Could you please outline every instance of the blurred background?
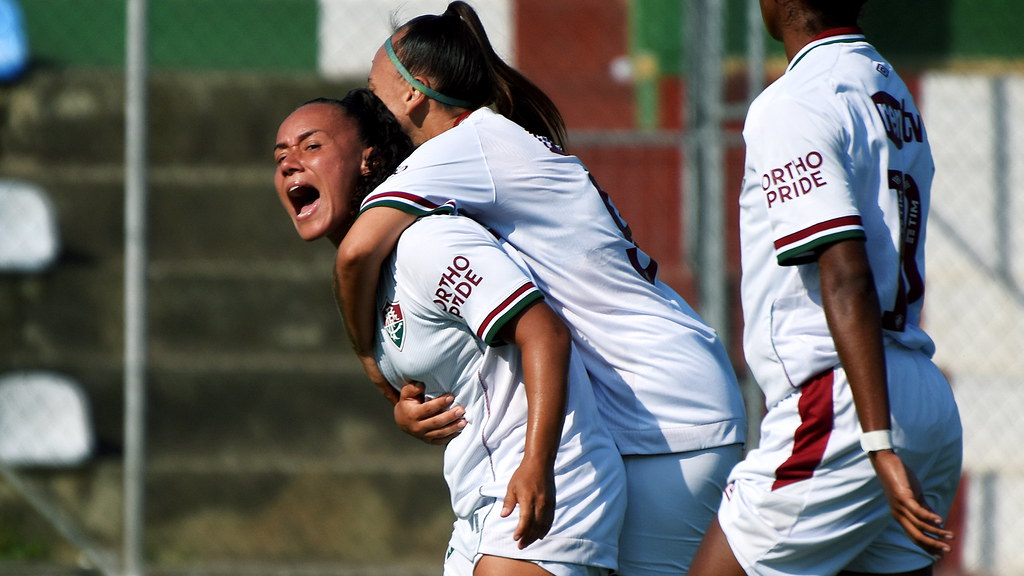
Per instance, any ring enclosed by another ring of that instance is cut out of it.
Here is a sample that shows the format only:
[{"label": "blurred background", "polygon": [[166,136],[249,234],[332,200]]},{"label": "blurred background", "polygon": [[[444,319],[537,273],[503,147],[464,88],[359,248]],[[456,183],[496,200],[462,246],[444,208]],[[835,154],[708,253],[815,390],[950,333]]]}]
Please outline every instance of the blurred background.
[{"label": "blurred background", "polygon": [[[304,245],[279,206],[272,184],[272,151],[278,123],[302,101],[364,85],[371,57],[396,22],[446,8],[442,0],[0,0],[0,574],[51,575],[439,575],[452,518],[440,466],[441,451],[397,432],[388,406],[365,380],[350,350],[329,288],[334,253],[327,242]],[[726,339],[749,398],[753,443],[763,405],[741,359],[736,202],[742,170],[741,121],[751,98],[785,69],[780,45],[765,36],[755,0],[472,0],[499,52],[551,95],[568,121],[571,152],[581,157],[614,200],[642,247],[660,262],[662,277],[680,291]],[[891,59],[917,96],[938,166],[928,240],[929,279],[925,322],[958,397],[966,430],[964,479],[950,522],[959,533],[954,552],[940,564],[943,574],[1023,576],[1024,473],[1024,227],[1024,48],[1019,31],[1024,5],[1013,0],[877,0],[868,4],[863,21],[868,37]]]}]

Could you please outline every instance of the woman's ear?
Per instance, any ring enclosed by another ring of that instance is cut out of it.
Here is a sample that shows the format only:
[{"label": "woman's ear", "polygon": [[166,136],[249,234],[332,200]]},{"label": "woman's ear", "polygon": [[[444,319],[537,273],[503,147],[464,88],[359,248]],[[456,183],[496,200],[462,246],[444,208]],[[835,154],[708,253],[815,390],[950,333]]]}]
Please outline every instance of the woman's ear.
[{"label": "woman's ear", "polygon": [[[405,102],[406,110],[406,114],[409,116],[413,116],[420,107],[430,99],[425,94],[409,84],[410,91],[407,93]],[[427,78],[420,76],[415,76],[415,79],[419,81],[425,86],[430,87],[430,82]]]},{"label": "woman's ear", "polygon": [[373,152],[374,148],[372,147],[368,147],[363,150],[361,158],[360,172],[361,176],[369,176],[371,171],[371,163],[370,158]]}]

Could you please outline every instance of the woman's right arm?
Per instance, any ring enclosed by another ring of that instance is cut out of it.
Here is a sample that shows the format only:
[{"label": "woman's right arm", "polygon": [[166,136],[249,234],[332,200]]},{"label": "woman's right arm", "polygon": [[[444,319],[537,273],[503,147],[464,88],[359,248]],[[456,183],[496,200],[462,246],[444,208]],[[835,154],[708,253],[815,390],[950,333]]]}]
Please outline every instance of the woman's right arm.
[{"label": "woman's right arm", "polygon": [[381,268],[384,261],[394,248],[402,232],[416,220],[416,216],[392,208],[378,207],[367,210],[358,217],[339,246],[337,253],[334,281],[335,296],[354,350],[369,378],[392,404],[397,403],[399,396],[379,371],[374,357],[375,297]]},{"label": "woman's right arm", "polygon": [[452,405],[454,398],[450,393],[424,402],[422,387],[407,383],[399,395],[379,371],[374,355],[374,338],[377,284],[383,262],[394,248],[402,232],[416,220],[416,216],[388,207],[369,208],[357,218],[338,249],[334,281],[335,296],[355,352],[370,380],[394,406],[394,418],[399,428],[408,434],[430,444],[445,444],[465,428],[464,409]]}]

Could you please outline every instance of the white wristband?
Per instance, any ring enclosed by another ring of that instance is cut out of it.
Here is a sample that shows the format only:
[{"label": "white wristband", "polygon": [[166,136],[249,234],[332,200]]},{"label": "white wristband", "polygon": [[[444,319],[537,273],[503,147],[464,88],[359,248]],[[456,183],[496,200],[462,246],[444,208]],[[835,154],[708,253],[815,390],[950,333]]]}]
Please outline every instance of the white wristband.
[{"label": "white wristband", "polygon": [[863,433],[860,440],[861,446],[864,452],[867,453],[883,450],[889,450],[893,449],[892,436],[891,430],[879,430]]}]

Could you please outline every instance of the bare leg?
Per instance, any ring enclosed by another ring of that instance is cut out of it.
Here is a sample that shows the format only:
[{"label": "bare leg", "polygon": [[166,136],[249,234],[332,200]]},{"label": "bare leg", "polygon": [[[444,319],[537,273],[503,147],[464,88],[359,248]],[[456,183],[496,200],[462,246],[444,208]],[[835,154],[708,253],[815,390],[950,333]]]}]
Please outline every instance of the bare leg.
[{"label": "bare leg", "polygon": [[496,556],[484,555],[477,564],[474,571],[474,576],[551,576],[551,573],[541,568],[532,562]]},{"label": "bare leg", "polygon": [[847,571],[843,571],[839,573],[839,576],[932,576],[933,572],[933,567],[930,565],[927,567],[917,570],[907,572],[886,574],[871,574],[859,572]]},{"label": "bare leg", "polygon": [[736,559],[716,517],[712,522],[707,531],[691,565],[688,576],[745,576],[745,572]]}]

